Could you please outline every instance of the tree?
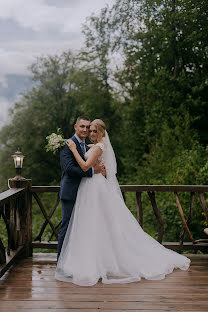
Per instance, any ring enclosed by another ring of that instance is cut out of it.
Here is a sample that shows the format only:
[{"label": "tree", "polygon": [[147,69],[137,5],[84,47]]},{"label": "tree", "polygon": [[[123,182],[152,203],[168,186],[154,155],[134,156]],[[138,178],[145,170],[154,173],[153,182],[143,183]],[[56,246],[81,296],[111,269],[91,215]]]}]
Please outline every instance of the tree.
[{"label": "tree", "polygon": [[[106,119],[108,125],[108,113],[103,104],[106,100],[102,84],[96,74],[89,69],[82,68],[78,59],[71,54],[71,52],[66,52],[59,56],[58,55],[39,58],[31,67],[32,77],[34,84],[32,90],[22,96],[21,100],[16,104],[14,109],[11,113],[12,119],[11,123],[3,128],[0,133],[1,148],[0,151],[0,161],[6,164],[1,172],[2,181],[6,181],[12,174],[13,170],[11,160],[7,157],[15,152],[16,148],[21,148],[22,152],[26,156],[25,160],[23,173],[25,177],[32,178],[33,184],[50,185],[59,184],[60,178],[60,174],[59,155],[50,154],[45,152],[46,136],[60,128],[65,138],[72,136],[74,131],[73,126],[76,120],[79,115],[88,115],[92,118],[101,118]],[[1,187],[6,189],[6,182]]]},{"label": "tree", "polygon": [[124,119],[128,120],[123,122],[129,130],[128,135],[125,139],[126,143],[126,150],[132,149],[133,157],[125,160],[125,166],[131,177],[138,163],[142,163],[144,154],[150,152],[160,137],[164,123],[173,129],[177,126],[176,121],[182,115],[188,113],[190,117],[190,125],[199,135],[200,142],[206,146],[208,139],[205,135],[208,129],[205,120],[207,116],[207,80],[206,76],[207,68],[207,48],[208,44],[207,35],[208,26],[207,19],[207,1],[201,0],[197,2],[190,0],[179,1],[175,0],[163,1],[144,0],[140,1],[132,0],[117,1],[110,11],[109,16],[111,30],[114,34],[111,37],[113,41],[112,47],[124,55],[123,67],[115,75],[120,86],[122,96],[125,100],[123,104],[125,111]]}]

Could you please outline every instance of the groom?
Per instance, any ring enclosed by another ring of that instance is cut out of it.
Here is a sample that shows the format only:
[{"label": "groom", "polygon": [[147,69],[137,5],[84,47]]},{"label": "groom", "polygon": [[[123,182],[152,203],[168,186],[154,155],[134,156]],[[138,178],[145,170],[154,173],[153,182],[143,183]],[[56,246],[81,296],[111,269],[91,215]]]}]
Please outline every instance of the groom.
[{"label": "groom", "polygon": [[[60,195],[62,210],[62,222],[59,234],[57,254],[57,260],[59,258],[62,246],[67,229],[71,216],[72,212],[76,199],[78,188],[81,181],[82,177],[91,177],[97,173],[102,173],[105,177],[105,170],[103,165],[97,165],[85,172],[81,169],[68,146],[66,144],[60,153],[60,160],[62,172]],[[75,126],[74,124],[75,134],[71,139],[76,143],[77,150],[82,158],[85,160],[84,157],[85,152],[90,148],[85,144],[85,140],[89,133],[90,121],[88,117],[83,116],[78,117]]]}]

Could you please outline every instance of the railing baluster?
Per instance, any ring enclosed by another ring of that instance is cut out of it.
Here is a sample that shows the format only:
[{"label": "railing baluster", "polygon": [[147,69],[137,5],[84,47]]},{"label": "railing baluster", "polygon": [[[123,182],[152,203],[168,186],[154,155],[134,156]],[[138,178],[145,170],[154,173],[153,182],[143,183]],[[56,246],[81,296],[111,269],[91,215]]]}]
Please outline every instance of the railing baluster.
[{"label": "railing baluster", "polygon": [[[62,222],[61,220],[55,227],[56,231],[58,229]],[[50,242],[54,235],[54,233],[53,231],[48,241],[49,242]]]},{"label": "railing baluster", "polygon": [[6,257],[5,248],[1,239],[0,237],[0,264],[2,264],[6,263]]},{"label": "railing baluster", "polygon": [[[17,188],[15,184],[15,180],[11,178],[11,189],[0,194],[0,215],[5,224],[8,238],[8,247],[6,248],[0,238],[0,278],[8,270],[17,258],[23,255],[27,257],[27,245],[28,243],[30,250],[32,246],[32,241],[29,236],[25,226],[27,222],[31,222],[19,215],[20,209],[19,203],[23,198],[21,210],[27,215],[27,209],[25,197],[25,193],[29,194],[24,187]],[[22,232],[22,236],[21,245],[20,244],[20,232]]]},{"label": "railing baluster", "polygon": [[[25,253],[24,256],[27,257],[32,255],[32,195],[30,191],[31,184],[32,181],[29,179],[20,180],[16,179],[9,179],[9,184],[11,188],[23,188],[24,190],[24,194],[19,199],[18,197],[18,202],[16,203],[15,208],[19,210],[19,212],[21,220],[21,231],[20,235],[24,248]],[[16,233],[15,234],[18,240],[16,227],[15,229]]]},{"label": "railing baluster", "polygon": [[18,198],[16,213],[16,223],[17,239],[17,247],[21,246],[23,243],[21,229],[21,220],[20,216],[21,210],[20,212],[21,208],[21,204],[20,206],[21,203],[19,199]]},{"label": "railing baluster", "polygon": [[[190,194],[190,203],[189,214],[186,222],[188,226],[188,223],[190,223],[192,217],[194,206],[194,200],[195,194],[196,193],[192,192]],[[180,234],[180,242],[179,240],[180,245],[183,245],[183,243],[185,232],[185,228],[184,226]]]},{"label": "railing baluster", "polygon": [[181,217],[184,227],[186,230],[191,241],[193,242],[194,240],[187,224],[185,219],[182,207],[180,203],[179,198],[177,192],[174,192],[176,203],[178,207],[179,212],[181,216]]},{"label": "railing baluster", "polygon": [[17,248],[16,243],[16,223],[15,221],[16,207],[15,203],[16,205],[15,199],[11,199],[10,202],[10,223],[9,221],[10,228],[11,244],[10,246],[12,250],[15,250]]},{"label": "railing baluster", "polygon": [[5,222],[7,230],[8,239],[7,254],[9,256],[10,256],[11,244],[11,237],[10,222],[10,203],[11,202],[5,204]]},{"label": "railing baluster", "polygon": [[[5,248],[3,243],[0,237],[0,264],[4,264],[6,261],[6,257]],[[0,206],[0,218],[2,217],[3,219],[3,212],[4,206]]]},{"label": "railing baluster", "polygon": [[[43,234],[46,227],[48,223],[48,220],[45,220],[39,233],[35,239],[35,241],[41,241],[42,237]],[[59,193],[57,193],[57,196],[55,204],[50,213],[48,217],[50,219],[51,219],[59,204],[60,200]],[[55,227],[56,230],[59,227]],[[51,237],[53,237],[53,232],[52,235]],[[50,237],[49,242],[51,239]]]},{"label": "railing baluster", "polygon": [[[199,193],[200,201],[202,208],[204,211],[207,224],[208,224],[208,210],[204,196],[204,194],[203,193]],[[195,244],[204,242],[207,243],[208,241],[208,239],[197,239],[199,240],[195,240],[194,243]]]},{"label": "railing baluster", "polygon": [[155,196],[155,192],[148,192],[149,197],[151,202],[154,213],[158,223],[158,239],[157,237],[158,242],[162,243],[162,241],[164,233],[164,222],[157,206]]},{"label": "railing baluster", "polygon": [[54,226],[49,217],[48,217],[43,205],[39,197],[36,193],[33,193],[33,195],[37,202],[43,214],[43,215],[49,224],[56,237],[57,241],[58,239],[58,234]]},{"label": "railing baluster", "polygon": [[199,193],[200,201],[202,208],[204,211],[207,224],[208,224],[208,210],[204,196],[204,194],[203,193]]}]

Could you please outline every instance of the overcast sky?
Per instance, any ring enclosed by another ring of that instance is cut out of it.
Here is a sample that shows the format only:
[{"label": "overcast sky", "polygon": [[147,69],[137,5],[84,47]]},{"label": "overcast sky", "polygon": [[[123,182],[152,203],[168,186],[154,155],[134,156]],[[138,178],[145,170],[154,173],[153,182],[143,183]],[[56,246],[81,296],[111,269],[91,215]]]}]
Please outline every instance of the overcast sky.
[{"label": "overcast sky", "polygon": [[107,3],[110,7],[116,0],[0,0],[0,109],[0,127],[5,123],[8,117],[8,108],[12,106],[19,93],[30,87],[28,67],[34,61],[37,56],[60,53],[65,50],[71,49],[75,51],[83,46],[83,36],[81,32],[81,28],[87,16],[89,16],[93,13],[98,13]]}]

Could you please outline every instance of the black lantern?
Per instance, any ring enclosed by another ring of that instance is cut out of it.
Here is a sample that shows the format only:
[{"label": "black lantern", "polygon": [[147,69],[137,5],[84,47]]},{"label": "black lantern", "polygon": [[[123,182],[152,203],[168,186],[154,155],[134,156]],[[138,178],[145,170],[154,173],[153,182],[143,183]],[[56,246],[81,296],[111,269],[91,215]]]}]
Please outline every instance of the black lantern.
[{"label": "black lantern", "polygon": [[21,174],[21,170],[23,165],[23,161],[24,157],[22,153],[18,150],[19,151],[15,152],[15,154],[11,156],[13,157],[16,171],[16,175],[15,179],[26,179],[22,177]]}]

